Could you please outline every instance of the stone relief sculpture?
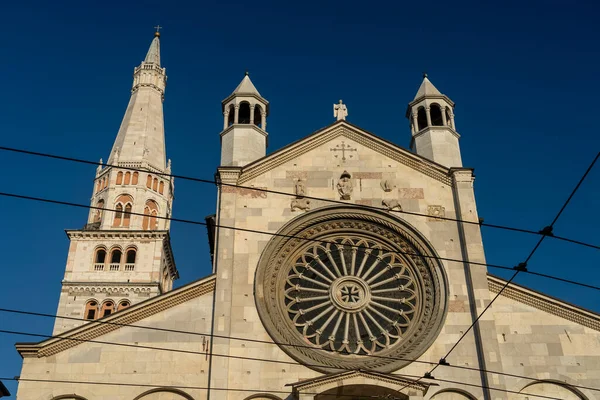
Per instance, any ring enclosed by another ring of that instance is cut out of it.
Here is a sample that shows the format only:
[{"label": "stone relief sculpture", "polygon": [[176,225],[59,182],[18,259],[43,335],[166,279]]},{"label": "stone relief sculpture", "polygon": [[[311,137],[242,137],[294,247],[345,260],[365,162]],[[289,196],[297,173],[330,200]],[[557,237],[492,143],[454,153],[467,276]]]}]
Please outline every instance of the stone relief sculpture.
[{"label": "stone relief sculpture", "polygon": [[303,197],[306,195],[306,187],[304,182],[302,179],[298,179],[295,184],[294,187],[296,198],[291,200],[291,211],[303,210],[305,211],[310,209],[310,200]]},{"label": "stone relief sculpture", "polygon": [[382,205],[386,207],[388,211],[395,210],[401,211],[402,209],[401,205],[400,204],[397,199],[383,199],[382,201]]},{"label": "stone relief sculpture", "polygon": [[351,179],[351,175],[345,170],[340,177],[337,184],[337,188],[340,195],[340,200],[350,200],[353,191],[353,187]]},{"label": "stone relief sculpture", "polygon": [[388,179],[386,179],[381,181],[381,187],[384,192],[390,192],[394,187],[394,182]]},{"label": "stone relief sculpture", "polygon": [[431,218],[433,220],[440,220],[439,217],[445,218],[445,207],[444,207],[440,205],[429,205],[428,208],[428,214]]}]

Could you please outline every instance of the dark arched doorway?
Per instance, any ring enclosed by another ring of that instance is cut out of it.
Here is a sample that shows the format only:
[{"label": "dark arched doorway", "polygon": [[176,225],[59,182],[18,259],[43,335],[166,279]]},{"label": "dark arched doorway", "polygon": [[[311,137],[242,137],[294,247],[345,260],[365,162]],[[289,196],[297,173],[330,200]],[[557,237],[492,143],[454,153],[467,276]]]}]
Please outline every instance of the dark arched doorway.
[{"label": "dark arched doorway", "polygon": [[409,400],[408,396],[393,389],[381,386],[371,385],[358,385],[344,385],[327,390],[315,396],[315,400],[371,400],[374,398],[388,398],[396,400]]}]

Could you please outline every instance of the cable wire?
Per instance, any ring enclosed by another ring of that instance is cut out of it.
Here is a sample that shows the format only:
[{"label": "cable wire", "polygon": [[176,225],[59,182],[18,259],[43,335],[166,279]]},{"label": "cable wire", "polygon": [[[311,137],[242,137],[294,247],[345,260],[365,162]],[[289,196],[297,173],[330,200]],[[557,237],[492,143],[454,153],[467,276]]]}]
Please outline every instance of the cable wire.
[{"label": "cable wire", "polygon": [[[37,197],[4,192],[0,192],[0,196],[15,198],[54,204],[70,206],[80,208],[101,210],[102,211],[117,212],[116,209],[105,208],[89,205]],[[477,262],[451,258],[404,252],[396,250],[386,249],[384,250],[397,254],[418,256],[438,260],[474,265],[483,266],[491,268],[514,271],[517,267],[512,267],[495,264]],[[288,235],[275,232],[270,232],[231,226],[215,224],[214,227],[252,233],[303,240],[304,241],[339,245],[339,243],[318,239],[300,237],[295,235]],[[536,273],[532,273],[542,277],[593,289],[600,291],[600,286],[596,286],[549,275]],[[171,217],[156,216],[154,218],[176,222],[207,226],[208,224],[204,222]],[[357,245],[346,244],[342,245],[344,246],[361,250],[366,248]],[[146,216],[145,214],[134,212],[128,212],[129,215]],[[530,273],[529,271],[520,271],[526,273]]]},{"label": "cable wire", "polygon": [[[214,334],[155,327],[140,325],[119,323],[108,321],[96,320],[92,321],[74,317],[70,317],[26,311],[0,308],[0,312],[5,312],[25,315],[38,316],[104,324],[158,331],[191,335],[248,342],[282,346],[300,348],[315,349],[314,347],[305,345],[299,345],[270,341]],[[93,339],[85,339],[71,338],[59,335],[54,336],[27,332],[21,332],[5,330],[0,330],[0,333],[40,337],[48,339],[61,339],[82,342],[86,342],[147,349],[178,352],[190,354],[206,355],[210,354],[216,357],[240,359],[254,361],[261,361],[291,365],[300,365],[296,362],[280,361],[276,360],[251,357],[235,356],[213,353],[174,349],[158,347],[101,341]],[[510,377],[535,381],[540,379],[527,376],[508,373],[465,366],[453,365],[444,365],[446,367],[478,372],[482,372]],[[399,360],[423,364],[434,365],[438,363],[418,360],[394,357],[379,356],[374,354],[364,356],[375,358],[393,360]],[[594,391],[600,391],[600,388],[591,387],[571,384],[572,387]],[[302,365],[309,367],[324,368],[332,368],[325,365],[303,363]],[[341,367],[333,369],[346,370],[355,370]]]},{"label": "cable wire", "polygon": [[[220,186],[225,186],[251,190],[280,195],[296,197],[295,194],[263,188],[259,188],[220,182],[213,180],[199,178],[160,172],[112,164],[108,164],[71,157],[8,147],[4,146],[0,146],[0,150],[67,161],[92,165],[139,172],[149,172],[156,175],[167,177]],[[537,235],[543,235],[542,231],[537,231],[495,224],[486,223],[482,221],[478,222],[457,219],[453,218],[436,216],[435,218],[440,220],[451,221],[488,227],[498,229]],[[432,218],[431,215],[420,213],[401,210],[389,210],[379,207],[364,205],[356,205],[357,207],[366,209],[383,210],[409,215]],[[568,238],[555,235],[551,235],[552,238],[591,248],[600,249],[600,245],[596,245]],[[346,205],[349,203],[343,201],[332,199],[328,199],[304,195],[303,198],[313,200]]]},{"label": "cable wire", "polygon": [[[157,385],[138,383],[95,381],[54,380],[38,379],[14,377],[13,378],[5,377],[0,377],[0,380],[23,382],[56,383],[113,386],[124,387],[144,387],[156,389],[170,389],[207,390],[209,387],[195,386],[171,385]],[[523,392],[519,392],[511,390],[457,381],[437,378],[433,378],[432,381],[436,381],[458,385],[462,385],[476,388],[487,389],[500,392],[515,394],[523,396],[535,396],[539,398],[554,400],[564,400],[559,398]],[[281,394],[290,395],[290,391],[274,390],[247,389],[219,388],[211,387],[210,389],[215,391],[238,392]],[[319,394],[319,396],[326,396],[345,397],[350,396],[356,398],[356,394],[341,394],[333,393],[331,394]],[[360,397],[379,399],[389,399],[385,396],[361,395]],[[416,378],[416,375],[404,374],[393,374],[401,378]],[[400,388],[398,392],[405,388]]]}]

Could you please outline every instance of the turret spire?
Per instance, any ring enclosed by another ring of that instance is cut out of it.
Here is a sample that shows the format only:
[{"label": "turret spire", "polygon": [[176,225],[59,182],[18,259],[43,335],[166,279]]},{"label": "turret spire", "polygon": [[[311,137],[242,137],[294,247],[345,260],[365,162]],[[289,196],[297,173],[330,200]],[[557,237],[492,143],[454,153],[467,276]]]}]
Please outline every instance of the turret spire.
[{"label": "turret spire", "polygon": [[134,69],[134,77],[131,97],[124,117],[108,161],[109,164],[122,164],[132,167],[147,168],[164,171],[166,167],[166,155],[164,133],[163,108],[162,104],[166,85],[166,69],[160,66],[160,33],[156,31],[144,61]]}]

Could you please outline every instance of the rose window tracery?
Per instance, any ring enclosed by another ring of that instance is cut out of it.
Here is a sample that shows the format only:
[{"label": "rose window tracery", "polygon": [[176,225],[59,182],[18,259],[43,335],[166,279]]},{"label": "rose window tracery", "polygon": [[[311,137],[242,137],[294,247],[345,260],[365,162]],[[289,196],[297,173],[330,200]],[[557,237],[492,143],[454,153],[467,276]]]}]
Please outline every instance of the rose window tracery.
[{"label": "rose window tracery", "polygon": [[429,244],[409,225],[386,214],[373,211],[357,210],[351,207],[332,207],[308,213],[294,220],[279,231],[283,235],[272,238],[261,256],[256,274],[256,301],[259,314],[268,332],[284,351],[297,360],[323,372],[330,372],[348,368],[361,368],[389,372],[404,366],[424,352],[438,335],[446,313],[446,281],[442,266]]}]

